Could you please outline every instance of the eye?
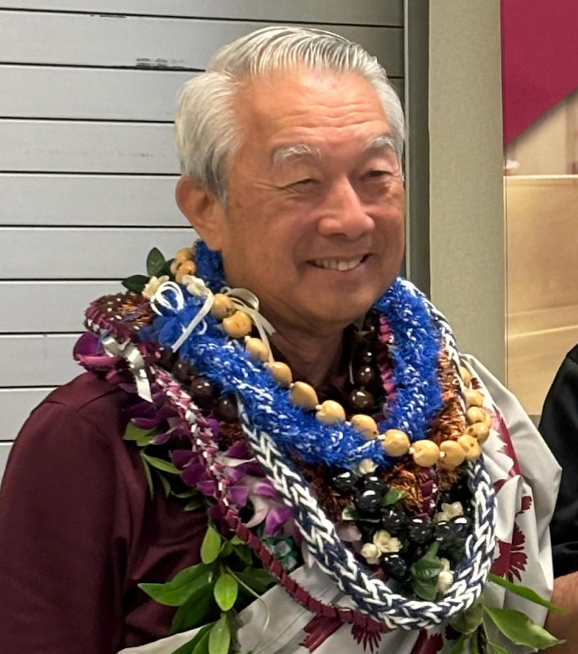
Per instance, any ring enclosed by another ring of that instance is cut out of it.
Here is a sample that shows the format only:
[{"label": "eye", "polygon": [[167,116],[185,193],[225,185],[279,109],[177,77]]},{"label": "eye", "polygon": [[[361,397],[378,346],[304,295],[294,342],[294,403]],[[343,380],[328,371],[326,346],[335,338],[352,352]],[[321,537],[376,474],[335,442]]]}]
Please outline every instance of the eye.
[{"label": "eye", "polygon": [[306,178],[299,180],[289,185],[289,188],[296,188],[305,187],[309,185],[313,185],[319,183],[313,178]]},{"label": "eye", "polygon": [[390,176],[391,174],[389,171],[376,169],[377,170],[371,170],[364,174],[363,178],[369,180],[379,180],[384,179]]}]

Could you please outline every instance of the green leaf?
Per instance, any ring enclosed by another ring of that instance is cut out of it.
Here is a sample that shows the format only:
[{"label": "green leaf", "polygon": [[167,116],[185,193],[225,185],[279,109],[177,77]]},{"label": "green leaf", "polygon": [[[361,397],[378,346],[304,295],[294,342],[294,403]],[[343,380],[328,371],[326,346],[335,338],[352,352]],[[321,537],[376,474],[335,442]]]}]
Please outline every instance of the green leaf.
[{"label": "green leaf", "polygon": [[507,590],[532,602],[547,608],[552,611],[558,612],[567,613],[567,609],[555,605],[543,598],[530,588],[512,582],[490,572],[488,579],[494,583],[507,589]]},{"label": "green leaf", "polygon": [[206,640],[208,643],[208,635],[214,623],[209,623],[201,628],[193,638],[170,654],[193,654],[197,646],[200,642],[206,635]]},{"label": "green leaf", "polygon": [[530,618],[521,612],[509,609],[502,609],[486,606],[485,611],[497,627],[508,639],[517,644],[524,645],[538,649],[544,649],[564,642],[557,639],[542,627],[533,622]]},{"label": "green leaf", "polygon": [[126,278],[121,281],[122,285],[130,291],[141,292],[149,281],[149,277],[142,275],[134,275]]},{"label": "green leaf", "polygon": [[228,654],[231,641],[231,632],[228,620],[226,614],[222,614],[220,620],[212,627],[209,637],[209,654]]},{"label": "green leaf", "polygon": [[430,560],[422,558],[412,565],[410,569],[410,572],[413,578],[424,581],[437,579],[438,575],[443,569],[443,564],[438,560]]},{"label": "green leaf", "polygon": [[411,581],[412,587],[416,595],[421,598],[428,601],[435,601],[437,594],[436,585],[434,581],[428,580],[422,580],[414,577]]},{"label": "green leaf", "polygon": [[205,504],[203,498],[200,496],[196,497],[194,497],[188,502],[184,508],[185,511],[192,511],[204,507]]},{"label": "green leaf", "polygon": [[154,600],[164,605],[171,606],[181,606],[193,593],[206,584],[211,583],[214,577],[214,566],[207,566],[201,563],[181,571],[172,581],[163,584],[147,583],[137,585]]},{"label": "green leaf", "polygon": [[470,637],[470,650],[471,654],[479,654],[478,639],[478,634],[476,629],[476,632],[472,633]]},{"label": "green leaf", "polygon": [[394,504],[405,497],[406,497],[407,493],[403,491],[399,491],[394,489],[390,489],[383,498],[381,502],[381,506],[388,506]]},{"label": "green leaf", "polygon": [[465,643],[468,637],[467,635],[463,634],[452,644],[450,649],[445,648],[443,654],[462,654],[463,652]]},{"label": "green leaf", "polygon": [[221,535],[215,530],[213,526],[209,525],[205,534],[201,547],[201,560],[206,564],[211,563],[216,560],[219,554],[221,543]]},{"label": "green leaf", "polygon": [[251,549],[245,545],[238,545],[234,547],[234,554],[238,557],[240,561],[246,565],[250,566],[253,562]]},{"label": "green leaf", "polygon": [[143,464],[145,475],[149,489],[150,495],[152,499],[154,496],[154,485],[149,465],[146,459],[145,453],[141,450],[139,453]]},{"label": "green leaf", "polygon": [[171,488],[169,480],[162,474],[157,470],[155,470],[155,472],[161,483],[163,487],[165,493],[165,497],[168,498],[171,492]]},{"label": "green leaf", "polygon": [[128,441],[134,441],[141,447],[148,445],[154,438],[158,432],[156,429],[149,429],[147,430],[138,428],[131,422],[129,422],[126,428],[123,436],[123,440]]},{"label": "green leaf", "polygon": [[488,643],[488,644],[493,654],[510,654],[507,650],[499,645],[489,642]]},{"label": "green leaf", "polygon": [[157,469],[171,474],[175,474],[179,475],[180,471],[176,467],[175,465],[170,462],[164,460],[157,457],[150,456],[143,452],[143,455],[147,462],[152,466]]},{"label": "green leaf", "polygon": [[362,521],[374,523],[379,523],[381,518],[377,517],[377,518],[363,516],[362,514],[355,509],[353,505],[343,508],[341,516],[342,520],[347,520]]},{"label": "green leaf", "polygon": [[219,558],[223,559],[230,555],[233,551],[233,547],[228,540],[224,540],[220,550],[219,553]]},{"label": "green leaf", "polygon": [[466,611],[450,619],[450,625],[455,629],[461,633],[469,635],[476,631],[483,619],[484,609],[483,602],[477,601]]},{"label": "green leaf", "polygon": [[201,585],[196,591],[192,593],[180,607],[173,618],[171,634],[174,634],[198,627],[203,624],[214,605],[213,590],[215,583],[212,581]]},{"label": "green leaf", "polygon": [[244,545],[245,545],[245,541],[242,540],[236,533],[230,540],[231,544],[235,546]]},{"label": "green leaf", "polygon": [[[239,581],[260,596],[265,593],[270,585],[276,581],[267,571],[263,570],[247,569],[246,571],[235,573],[235,575]],[[266,573],[263,575],[258,573]]]},{"label": "green leaf", "polygon": [[173,493],[174,497],[176,497],[180,499],[186,499],[199,495],[199,491],[193,487],[182,492],[177,493]]},{"label": "green leaf", "polygon": [[146,263],[148,275],[157,277],[161,276],[165,263],[165,259],[163,255],[158,248],[154,247],[148,254]]},{"label": "green leaf", "polygon": [[226,611],[230,610],[234,605],[238,595],[239,584],[232,576],[225,572],[223,572],[218,578],[214,588],[214,597],[221,610]]}]

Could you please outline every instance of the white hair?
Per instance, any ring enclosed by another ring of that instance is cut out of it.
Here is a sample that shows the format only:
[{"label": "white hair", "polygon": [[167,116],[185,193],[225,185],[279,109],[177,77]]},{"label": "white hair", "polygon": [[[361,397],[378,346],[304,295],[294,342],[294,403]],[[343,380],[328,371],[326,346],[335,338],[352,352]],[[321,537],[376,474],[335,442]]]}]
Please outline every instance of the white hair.
[{"label": "white hair", "polygon": [[299,68],[357,74],[367,80],[376,91],[389,121],[394,148],[401,167],[405,133],[405,122],[400,100],[381,65],[359,45],[331,32],[310,28],[278,26],[264,28],[241,38],[220,49],[210,62],[206,71],[188,81],[180,91],[176,121],[176,144],[181,166],[181,172],[195,179],[213,191],[222,203],[226,202],[228,162],[240,144],[240,136],[233,107],[236,94],[241,84],[248,79],[265,76],[271,72]]}]

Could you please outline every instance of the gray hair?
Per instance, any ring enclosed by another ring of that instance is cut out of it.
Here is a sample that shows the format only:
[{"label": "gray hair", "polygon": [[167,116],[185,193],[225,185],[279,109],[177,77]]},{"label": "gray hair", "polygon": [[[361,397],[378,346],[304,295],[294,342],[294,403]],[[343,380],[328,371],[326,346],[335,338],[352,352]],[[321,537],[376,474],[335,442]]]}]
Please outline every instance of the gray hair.
[{"label": "gray hair", "polygon": [[240,137],[233,108],[236,93],[241,83],[248,79],[265,76],[274,71],[305,67],[312,70],[327,70],[339,73],[355,73],[366,79],[376,91],[390,123],[393,144],[401,167],[405,133],[405,121],[399,97],[388,79],[385,71],[376,58],[368,54],[361,46],[333,33],[311,28],[278,26],[264,28],[241,38],[220,49],[210,62],[206,71],[188,81],[180,91],[176,121],[176,145],[181,165],[181,172],[195,179],[213,191],[224,206],[226,202],[228,162],[240,144]]}]

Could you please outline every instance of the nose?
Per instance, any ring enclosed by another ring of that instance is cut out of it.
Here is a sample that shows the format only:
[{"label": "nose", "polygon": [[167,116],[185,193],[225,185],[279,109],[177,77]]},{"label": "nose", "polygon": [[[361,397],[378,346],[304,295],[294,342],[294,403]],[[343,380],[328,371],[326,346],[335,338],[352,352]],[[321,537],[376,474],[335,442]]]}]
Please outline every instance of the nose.
[{"label": "nose", "polygon": [[339,235],[351,240],[356,240],[373,230],[375,226],[373,219],[366,212],[365,207],[355,188],[347,177],[342,177],[329,187],[322,208],[321,217],[318,224],[319,233],[324,236],[334,236]]}]

